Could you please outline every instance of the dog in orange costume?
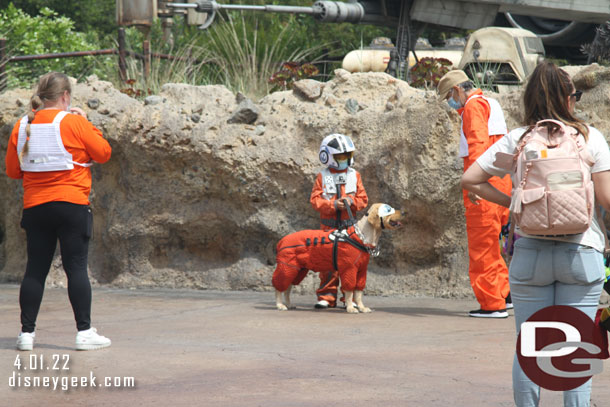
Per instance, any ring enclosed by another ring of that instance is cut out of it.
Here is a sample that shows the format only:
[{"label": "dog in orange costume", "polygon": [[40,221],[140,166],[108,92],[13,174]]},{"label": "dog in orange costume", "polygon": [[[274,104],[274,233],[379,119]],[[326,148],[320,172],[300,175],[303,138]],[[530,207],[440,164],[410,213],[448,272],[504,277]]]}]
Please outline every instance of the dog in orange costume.
[{"label": "dog in orange costume", "polygon": [[[309,270],[316,271],[338,270],[341,286],[345,294],[348,313],[371,312],[362,302],[362,294],[366,284],[366,275],[370,255],[375,253],[380,236],[384,229],[394,230],[401,227],[402,214],[388,205],[378,203],[372,205],[367,214],[363,217],[353,226],[341,231],[326,232],[321,230],[304,230],[288,235],[281,239],[277,246],[277,265],[271,282],[276,290],[276,306],[278,310],[286,310],[291,308],[290,297],[291,287],[300,283],[307,274]],[[283,292],[285,302],[281,301]],[[353,306],[353,302],[357,304],[357,309]]]}]

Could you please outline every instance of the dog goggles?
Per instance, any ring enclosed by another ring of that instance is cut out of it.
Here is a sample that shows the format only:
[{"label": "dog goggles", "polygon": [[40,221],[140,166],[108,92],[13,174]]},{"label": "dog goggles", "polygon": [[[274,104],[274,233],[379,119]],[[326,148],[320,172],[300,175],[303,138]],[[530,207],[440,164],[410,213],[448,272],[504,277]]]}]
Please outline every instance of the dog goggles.
[{"label": "dog goggles", "polygon": [[395,209],[390,206],[386,204],[382,205],[381,205],[378,210],[378,216],[381,218],[391,215],[395,213]]}]

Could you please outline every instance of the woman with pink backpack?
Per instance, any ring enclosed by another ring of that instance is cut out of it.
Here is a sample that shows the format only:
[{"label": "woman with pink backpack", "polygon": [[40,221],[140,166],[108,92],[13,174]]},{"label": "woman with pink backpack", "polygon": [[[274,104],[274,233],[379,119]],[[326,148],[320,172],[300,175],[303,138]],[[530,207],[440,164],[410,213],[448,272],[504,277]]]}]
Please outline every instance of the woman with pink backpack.
[{"label": "woman with pink backpack", "polygon": [[[595,210],[595,201],[610,211],[610,151],[604,136],[596,129],[585,124],[574,115],[574,106],[583,93],[576,90],[569,75],[551,62],[543,62],[535,69],[526,86],[523,97],[524,126],[513,130],[484,153],[462,176],[462,187],[489,201],[511,208],[511,214],[521,238],[516,242],[509,270],[510,291],[513,300],[518,340],[513,366],[513,383],[514,399],[517,406],[539,406],[541,387],[564,391],[564,406],[590,406],[591,375],[599,371],[592,368],[590,373],[584,372],[588,366],[584,357],[595,358],[589,332],[583,332],[566,322],[569,314],[583,312],[592,320],[583,325],[592,326],[605,278],[603,253],[605,242]],[[487,180],[492,176],[500,176],[511,174],[513,182],[512,197],[497,190]],[[555,315],[560,321],[552,319],[549,315]],[[574,357],[584,353],[580,360]]]}]

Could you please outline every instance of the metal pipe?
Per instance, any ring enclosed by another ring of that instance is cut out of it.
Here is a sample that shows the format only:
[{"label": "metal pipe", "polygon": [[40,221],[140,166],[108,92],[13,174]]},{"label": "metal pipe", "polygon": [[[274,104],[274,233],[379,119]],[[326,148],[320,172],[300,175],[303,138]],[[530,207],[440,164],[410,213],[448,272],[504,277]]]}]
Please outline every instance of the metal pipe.
[{"label": "metal pipe", "polygon": [[220,4],[212,0],[199,0],[195,3],[168,3],[167,7],[173,9],[193,9],[200,13],[206,13],[208,16],[207,21],[199,27],[204,30],[213,22],[216,12],[220,10],[233,10],[283,13],[302,14],[311,15],[320,21],[338,23],[342,22],[357,23],[367,23],[381,25],[397,25],[397,18],[389,16],[383,15],[383,9],[375,3],[371,2],[350,2],[348,3],[336,1],[316,1],[312,7],[272,5],[251,5],[229,4]]},{"label": "metal pipe", "polygon": [[194,3],[171,3],[167,5],[167,6],[171,8],[193,8],[195,9],[199,7],[198,4]]},{"label": "metal pipe", "polygon": [[7,83],[5,66],[7,61],[6,60],[6,39],[4,38],[0,38],[0,92],[4,91],[6,89]]},{"label": "metal pipe", "polygon": [[270,5],[246,5],[224,4],[220,4],[214,1],[201,1],[197,3],[170,3],[166,5],[171,8],[189,8],[198,9],[197,11],[204,12],[210,10],[234,10],[257,11],[284,13],[313,14],[317,14],[313,7],[292,6]]},{"label": "metal pipe", "polygon": [[151,67],[151,57],[150,44],[149,40],[145,40],[143,43],[143,54],[144,58],[143,60],[144,76],[144,80],[147,81],[150,75]]},{"label": "metal pipe", "polygon": [[241,5],[234,5],[225,4],[219,5],[221,9],[232,10],[239,10],[262,11],[268,12],[287,13],[310,14],[315,14],[315,10],[311,7],[291,6],[267,5],[263,6]]},{"label": "metal pipe", "polygon": [[[71,52],[31,55],[16,56],[7,59],[5,63],[26,61],[33,60],[74,57],[102,55],[109,55],[116,54],[120,55],[121,51],[114,49],[106,49],[102,50],[80,51]],[[190,60],[189,58],[183,57],[179,57],[168,54],[154,53],[150,53],[150,57],[154,58],[174,60]],[[126,50],[125,55],[143,60],[146,58],[145,55]],[[2,45],[2,39],[0,39],[0,52]],[[195,60],[196,62],[200,62],[199,60]]]},{"label": "metal pipe", "polygon": [[126,51],[125,29],[121,27],[118,32],[118,47],[119,47],[118,51],[119,59],[118,57],[119,72],[119,76],[121,81],[125,82],[127,79],[127,70],[126,55],[127,49]]},{"label": "metal pipe", "polygon": [[7,62],[14,62],[32,60],[50,59],[57,58],[62,58],[86,56],[116,54],[119,52],[115,49],[105,49],[101,50],[81,51],[46,54],[32,55],[27,55],[10,57]]}]

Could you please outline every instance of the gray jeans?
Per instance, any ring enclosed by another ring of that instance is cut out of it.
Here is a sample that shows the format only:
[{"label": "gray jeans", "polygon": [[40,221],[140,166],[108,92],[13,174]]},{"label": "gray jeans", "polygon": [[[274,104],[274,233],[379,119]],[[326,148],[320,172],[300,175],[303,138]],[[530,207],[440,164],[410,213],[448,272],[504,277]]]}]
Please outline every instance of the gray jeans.
[{"label": "gray jeans", "polygon": [[[571,243],[529,238],[521,238],[515,242],[515,251],[509,269],[509,279],[517,332],[518,335],[522,323],[540,309],[554,305],[567,305],[581,310],[593,320],[597,309],[605,275],[602,253],[589,247]],[[515,404],[519,407],[534,407],[539,405],[540,388],[525,375],[515,354],[513,366],[513,387]],[[581,386],[569,391],[564,391],[564,407],[588,407],[590,403],[591,379]]]}]

